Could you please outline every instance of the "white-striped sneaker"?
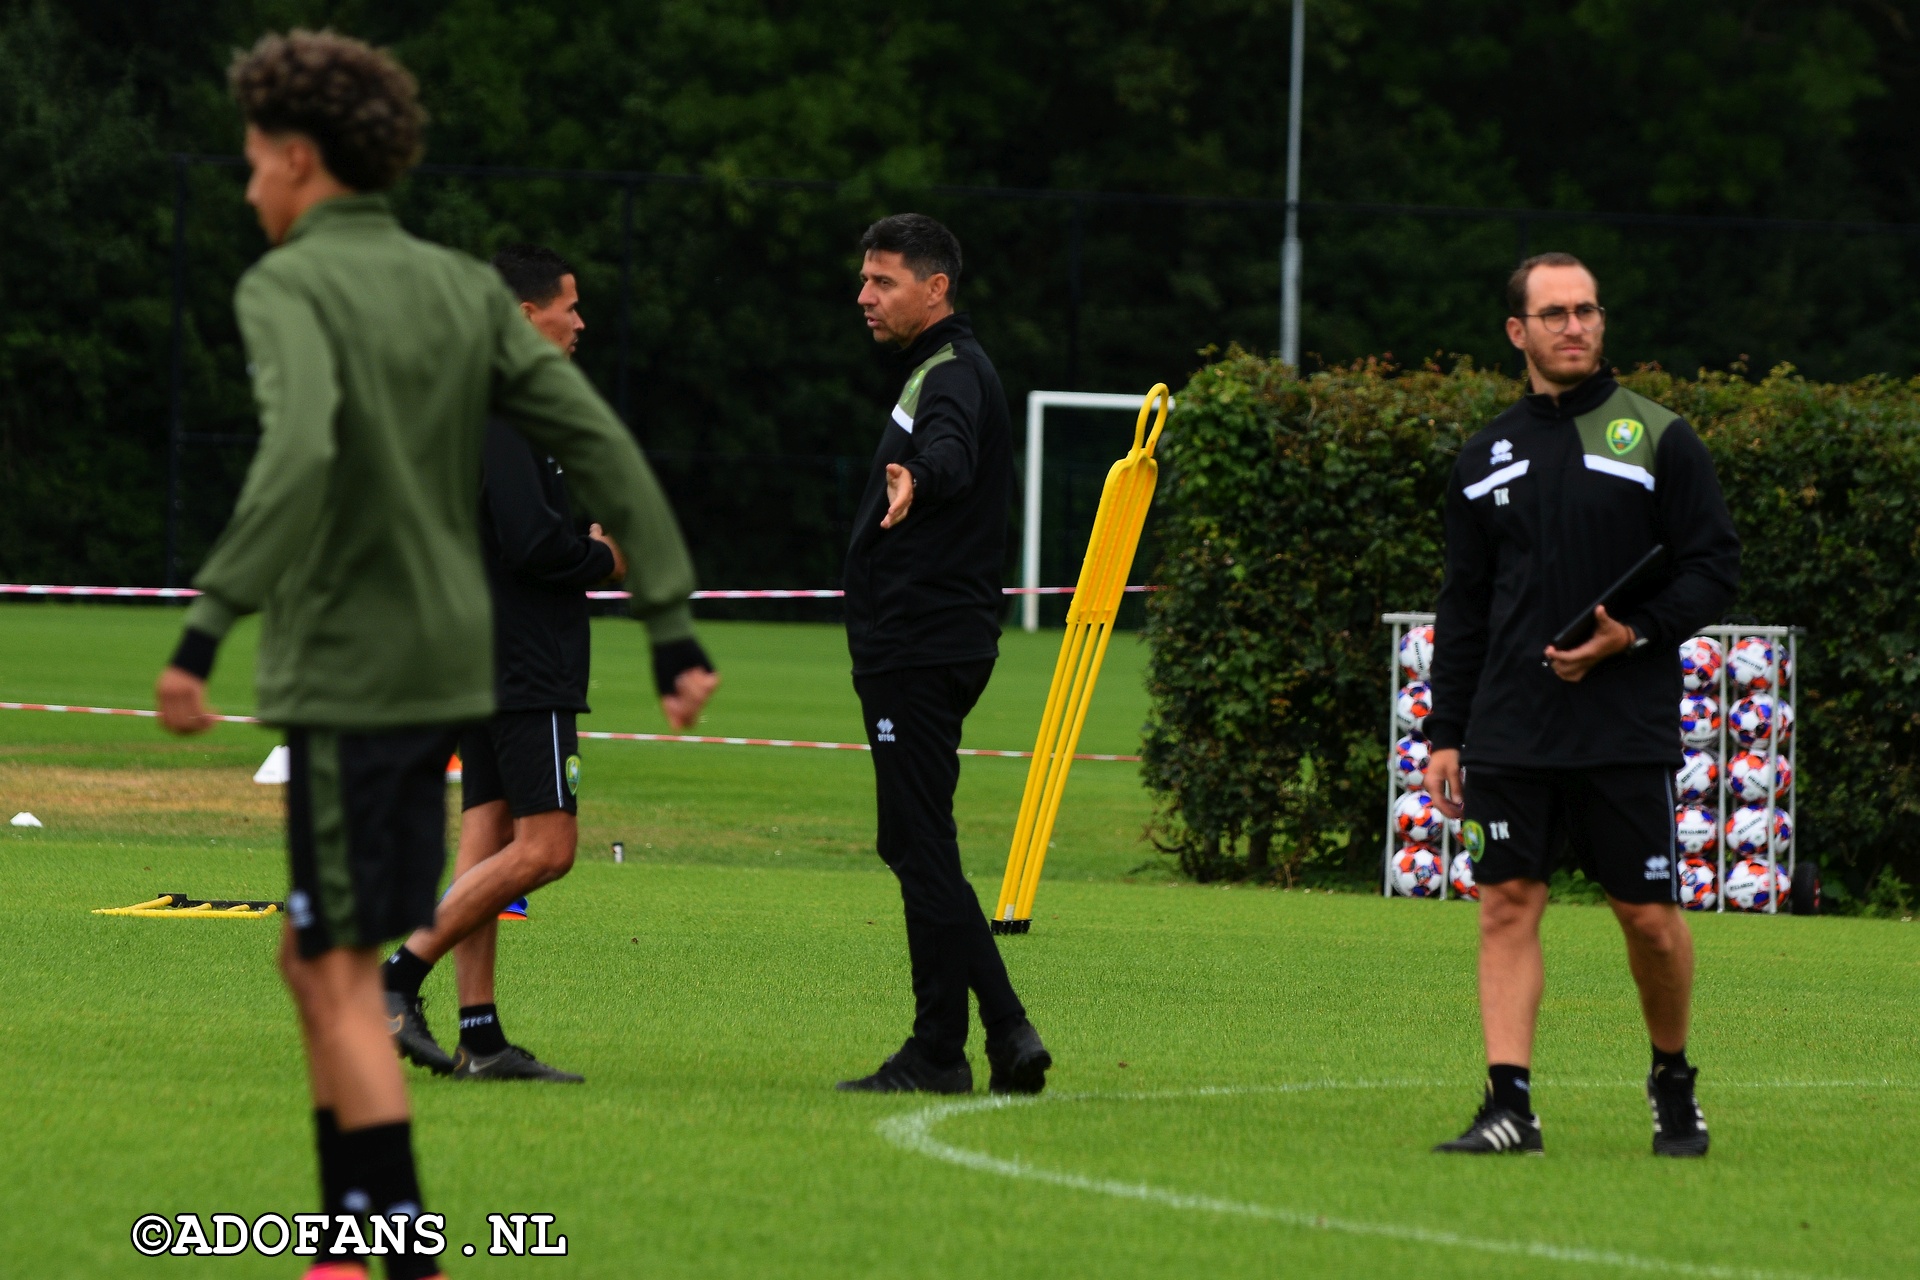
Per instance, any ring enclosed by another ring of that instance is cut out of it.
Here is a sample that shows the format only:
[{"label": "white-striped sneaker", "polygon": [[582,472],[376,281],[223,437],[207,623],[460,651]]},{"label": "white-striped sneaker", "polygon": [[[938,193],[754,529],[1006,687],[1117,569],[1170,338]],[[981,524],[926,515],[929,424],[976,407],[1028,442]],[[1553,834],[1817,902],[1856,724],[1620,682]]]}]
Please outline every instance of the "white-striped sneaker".
[{"label": "white-striped sneaker", "polygon": [[1487,1100],[1483,1105],[1470,1126],[1459,1138],[1433,1147],[1434,1152],[1478,1154],[1511,1154],[1544,1155],[1541,1126],[1537,1116],[1525,1116]]}]

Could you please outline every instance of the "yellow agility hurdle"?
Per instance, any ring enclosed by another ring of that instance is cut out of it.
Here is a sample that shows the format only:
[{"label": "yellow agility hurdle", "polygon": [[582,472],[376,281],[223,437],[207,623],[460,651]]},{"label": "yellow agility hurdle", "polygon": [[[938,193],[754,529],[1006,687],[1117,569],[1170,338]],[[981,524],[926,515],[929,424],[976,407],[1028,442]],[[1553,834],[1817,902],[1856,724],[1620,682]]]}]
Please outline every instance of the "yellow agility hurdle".
[{"label": "yellow agility hurdle", "polygon": [[91,914],[170,919],[210,919],[258,918],[279,914],[282,910],[281,904],[273,901],[204,899],[188,895],[167,893],[150,900],[124,907],[94,909]]},{"label": "yellow agility hurdle", "polygon": [[[1066,783],[1157,481],[1157,464],[1152,455],[1167,418],[1171,397],[1166,384],[1156,384],[1141,402],[1132,449],[1109,469],[1083,565],[1067,616],[1067,624],[1031,762],[999,899],[990,924],[995,933],[1024,933],[1030,930],[1034,898]],[[1149,434],[1146,423],[1157,402],[1157,415]]]}]

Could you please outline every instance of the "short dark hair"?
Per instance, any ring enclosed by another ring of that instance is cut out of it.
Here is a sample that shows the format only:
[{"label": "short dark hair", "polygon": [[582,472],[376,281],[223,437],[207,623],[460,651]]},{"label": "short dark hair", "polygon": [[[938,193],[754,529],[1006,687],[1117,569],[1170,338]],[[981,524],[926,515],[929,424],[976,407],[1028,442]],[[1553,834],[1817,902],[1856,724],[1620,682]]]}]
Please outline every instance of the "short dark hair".
[{"label": "short dark hair", "polygon": [[356,191],[385,191],[393,186],[422,155],[426,113],[419,104],[415,78],[391,55],[356,39],[326,30],[317,32],[297,29],[286,34],[268,33],[247,51],[237,53],[228,71],[231,91],[247,122],[268,133],[300,132],[313,139],[330,174]]},{"label": "short dark hair", "polygon": [[1521,317],[1526,314],[1530,276],[1536,267],[1578,267],[1593,274],[1581,260],[1567,252],[1551,251],[1532,256],[1521,262],[1508,279],[1506,292],[1509,316]]},{"label": "short dark hair", "polygon": [[949,281],[948,291],[950,298],[958,289],[962,267],[962,253],[959,241],[947,227],[931,217],[915,213],[901,213],[882,218],[868,227],[860,240],[861,252],[897,252],[917,278],[924,280],[937,273],[945,274]]},{"label": "short dark hair", "polygon": [[576,273],[572,265],[554,250],[542,246],[516,243],[503,246],[492,256],[491,264],[502,276],[519,300],[543,306],[560,293],[562,277]]}]

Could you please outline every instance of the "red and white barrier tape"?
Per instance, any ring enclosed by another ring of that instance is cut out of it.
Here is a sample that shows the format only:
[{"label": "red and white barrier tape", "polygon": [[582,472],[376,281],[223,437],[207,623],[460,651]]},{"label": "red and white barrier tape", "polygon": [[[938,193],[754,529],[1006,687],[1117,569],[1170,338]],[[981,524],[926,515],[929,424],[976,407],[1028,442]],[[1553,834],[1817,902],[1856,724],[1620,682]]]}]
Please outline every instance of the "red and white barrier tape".
[{"label": "red and white barrier tape", "polygon": [[[871,751],[870,744],[760,738],[580,731],[579,738],[594,740],[796,748],[845,751]],[[110,708],[0,701],[0,710],[16,710],[157,718],[159,713],[155,710]],[[960,748],[958,754],[964,756],[1031,759],[1033,752]],[[1138,755],[1077,753],[1073,759],[1106,762],[1139,762]],[[261,724],[255,717],[220,715],[212,718],[224,723]]]},{"label": "red and white barrier tape", "polygon": [[[191,588],[78,586],[0,583],[0,595],[185,599],[198,596],[200,592]],[[803,599],[827,599],[844,597],[845,591],[835,589],[769,589],[765,590],[702,590],[691,593],[692,600]],[[1004,595],[1072,595],[1077,588],[1064,587],[1003,588]],[[631,594],[624,591],[590,591],[585,594],[591,599],[628,599]],[[1131,594],[1155,589],[1145,585],[1130,585],[1123,589]]]}]

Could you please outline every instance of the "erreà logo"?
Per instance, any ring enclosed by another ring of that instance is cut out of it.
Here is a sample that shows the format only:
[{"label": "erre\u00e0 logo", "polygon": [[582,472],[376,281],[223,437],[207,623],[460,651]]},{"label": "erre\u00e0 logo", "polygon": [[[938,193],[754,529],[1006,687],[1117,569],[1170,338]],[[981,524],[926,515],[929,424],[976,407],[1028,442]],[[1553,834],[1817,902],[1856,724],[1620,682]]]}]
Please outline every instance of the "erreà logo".
[{"label": "erre\u00e0 logo", "polygon": [[1622,455],[1630,451],[1640,443],[1644,435],[1644,425],[1636,419],[1622,418],[1611,421],[1606,428],[1605,437],[1609,447],[1617,455]]},{"label": "erre\u00e0 logo", "polygon": [[876,722],[876,740],[882,742],[895,742],[894,725],[890,718],[883,718]]}]

